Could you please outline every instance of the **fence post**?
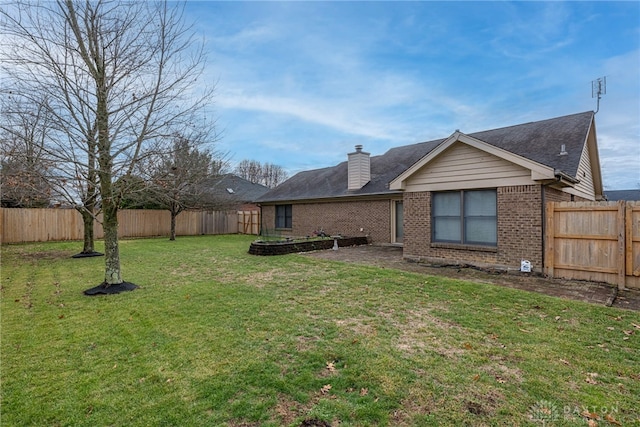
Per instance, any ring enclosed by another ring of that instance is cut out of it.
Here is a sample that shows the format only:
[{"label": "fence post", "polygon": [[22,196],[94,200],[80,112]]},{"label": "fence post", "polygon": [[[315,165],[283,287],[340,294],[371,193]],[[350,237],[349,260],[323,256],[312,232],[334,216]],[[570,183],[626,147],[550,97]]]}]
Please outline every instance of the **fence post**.
[{"label": "fence post", "polygon": [[625,242],[627,233],[626,230],[626,206],[625,201],[619,201],[618,205],[617,222],[618,228],[617,232],[618,236],[618,256],[617,260],[618,278],[618,289],[622,290],[626,289],[626,270],[625,266],[626,256],[625,252],[627,246]]},{"label": "fence post", "polygon": [[626,276],[634,276],[633,266],[634,268],[633,251],[633,206],[631,203],[627,203],[626,206],[625,224],[626,236],[626,246],[625,250],[626,256]]},{"label": "fence post", "polygon": [[544,263],[544,271],[547,276],[554,277],[554,263],[555,257],[554,240],[555,236],[554,215],[555,202],[547,202],[545,209],[545,229],[546,233],[545,240]]}]

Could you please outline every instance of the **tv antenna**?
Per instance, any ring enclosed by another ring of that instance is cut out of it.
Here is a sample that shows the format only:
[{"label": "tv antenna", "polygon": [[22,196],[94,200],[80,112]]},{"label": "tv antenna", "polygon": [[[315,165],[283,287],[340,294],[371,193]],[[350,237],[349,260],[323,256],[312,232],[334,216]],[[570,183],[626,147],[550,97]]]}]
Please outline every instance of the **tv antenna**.
[{"label": "tv antenna", "polygon": [[606,76],[602,77],[592,81],[592,98],[597,98],[597,108],[594,114],[597,114],[599,110],[599,106],[601,97],[606,94]]}]

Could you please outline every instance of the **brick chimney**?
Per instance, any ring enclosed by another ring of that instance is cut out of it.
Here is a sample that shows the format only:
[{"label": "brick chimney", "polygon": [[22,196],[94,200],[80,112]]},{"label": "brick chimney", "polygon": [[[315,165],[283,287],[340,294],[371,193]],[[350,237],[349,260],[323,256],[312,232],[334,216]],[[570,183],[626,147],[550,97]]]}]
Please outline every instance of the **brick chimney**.
[{"label": "brick chimney", "polygon": [[355,148],[356,152],[348,153],[348,190],[356,190],[361,188],[370,181],[370,153],[364,152],[362,150],[362,145],[356,145]]}]

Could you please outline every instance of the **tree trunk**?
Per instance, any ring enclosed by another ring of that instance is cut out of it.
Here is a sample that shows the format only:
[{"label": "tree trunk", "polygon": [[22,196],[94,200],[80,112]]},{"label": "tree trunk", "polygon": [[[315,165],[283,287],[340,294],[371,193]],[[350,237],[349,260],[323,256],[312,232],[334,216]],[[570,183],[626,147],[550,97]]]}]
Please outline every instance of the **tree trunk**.
[{"label": "tree trunk", "polygon": [[176,218],[178,214],[178,213],[176,209],[171,209],[171,215],[170,236],[170,241],[174,241],[176,237]]},{"label": "tree trunk", "polygon": [[[105,252],[105,282],[106,286],[120,284],[123,282],[121,275],[119,251],[118,232],[117,205],[113,203],[113,199],[111,197],[107,199],[103,199],[103,221]],[[110,186],[110,181],[107,185]]]},{"label": "tree trunk", "polygon": [[118,203],[112,183],[113,161],[109,131],[109,113],[107,99],[106,81],[103,64],[99,63],[96,71],[97,93],[96,116],[96,124],[98,139],[97,151],[98,155],[100,189],[103,217],[103,222],[105,253],[105,286],[109,286],[124,283],[121,276],[118,235]]},{"label": "tree trunk", "polygon": [[82,216],[83,221],[84,235],[84,242],[83,247],[82,254],[92,254],[95,252],[94,241],[94,220],[92,212],[88,210],[89,208],[85,206],[85,208],[79,210]]}]

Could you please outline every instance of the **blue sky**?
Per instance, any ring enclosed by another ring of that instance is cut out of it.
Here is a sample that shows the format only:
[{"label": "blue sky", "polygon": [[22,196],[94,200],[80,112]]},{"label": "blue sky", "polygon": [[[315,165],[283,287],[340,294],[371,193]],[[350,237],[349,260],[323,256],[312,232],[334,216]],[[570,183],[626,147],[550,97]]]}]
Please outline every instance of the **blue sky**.
[{"label": "blue sky", "polygon": [[232,162],[250,159],[282,165],[291,175],[299,171],[331,166],[344,160],[358,143],[373,155],[380,155],[392,147],[447,137],[457,129],[468,133],[597,109],[591,94],[591,80],[606,76],[608,86],[596,118],[600,158],[605,189],[640,188],[640,2],[219,2],[201,1],[187,3],[187,13],[204,37],[208,54],[206,82],[216,82],[215,117],[222,137],[217,148],[230,153]]}]

